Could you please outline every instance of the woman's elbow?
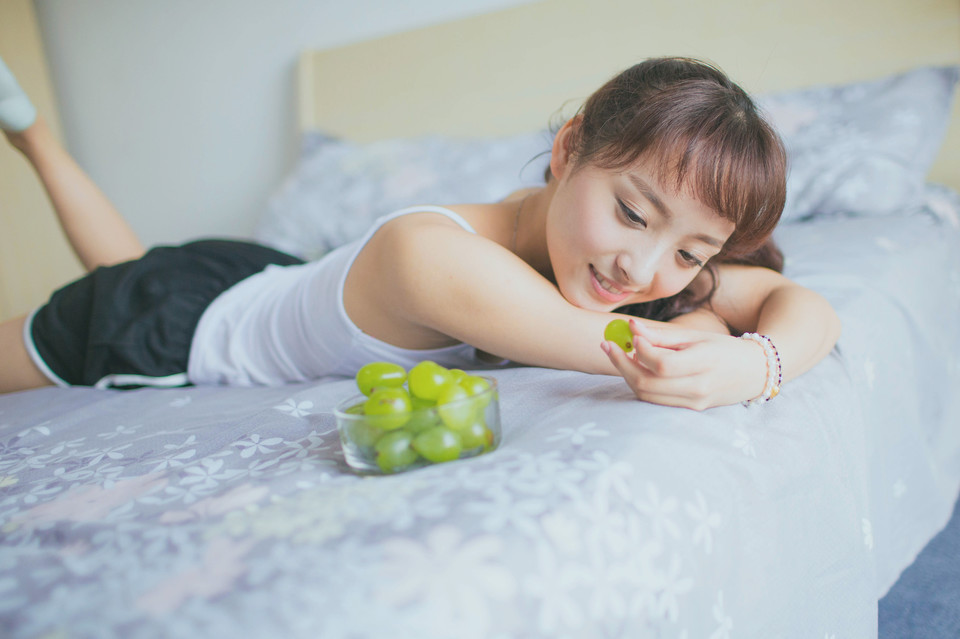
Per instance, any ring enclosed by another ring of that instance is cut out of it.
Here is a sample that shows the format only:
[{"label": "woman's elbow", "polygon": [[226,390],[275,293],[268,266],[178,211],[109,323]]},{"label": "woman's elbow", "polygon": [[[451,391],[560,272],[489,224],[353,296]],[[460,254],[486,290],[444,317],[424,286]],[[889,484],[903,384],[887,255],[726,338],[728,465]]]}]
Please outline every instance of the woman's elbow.
[{"label": "woman's elbow", "polygon": [[838,341],[842,333],[842,322],[839,316],[833,307],[825,299],[824,301],[826,319],[825,342],[829,345],[829,349],[832,349]]}]

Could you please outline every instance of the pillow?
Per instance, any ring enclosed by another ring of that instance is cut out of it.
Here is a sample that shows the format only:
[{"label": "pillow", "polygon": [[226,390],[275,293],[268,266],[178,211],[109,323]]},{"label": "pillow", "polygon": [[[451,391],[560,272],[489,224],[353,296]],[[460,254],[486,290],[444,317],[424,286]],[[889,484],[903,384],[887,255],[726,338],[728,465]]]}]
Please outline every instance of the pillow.
[{"label": "pillow", "polygon": [[960,231],[960,194],[948,187],[940,184],[928,183],[925,187],[923,206],[923,210],[931,215],[942,223],[947,224]]},{"label": "pillow", "polygon": [[546,131],[495,139],[460,139],[438,136],[388,140],[365,144],[358,144],[317,134],[305,134],[299,165],[268,203],[267,210],[256,229],[257,240],[295,255],[311,259],[358,237],[379,217],[398,209],[418,204],[448,204],[498,201],[519,188],[543,184],[543,173],[549,163],[552,135]]},{"label": "pillow", "polygon": [[789,170],[784,221],[801,220],[823,215],[873,215],[918,210],[923,202],[923,189],[927,174],[941,145],[950,117],[952,97],[960,72],[959,67],[924,67],[877,80],[837,86],[826,86],[759,97],[758,101],[783,137],[788,153]]},{"label": "pillow", "polygon": [[[956,67],[924,67],[877,80],[837,86],[826,86],[759,97],[757,101],[784,138],[790,164],[784,221],[797,221],[825,215],[877,215],[921,209],[925,178],[941,144],[950,115],[950,106],[960,70]],[[254,234],[259,241],[310,260],[361,235],[377,217],[413,204],[445,204],[497,201],[518,188],[542,184],[552,137],[546,130],[499,139],[462,139],[434,136],[359,144],[315,133],[304,135],[300,162],[269,202]]]}]

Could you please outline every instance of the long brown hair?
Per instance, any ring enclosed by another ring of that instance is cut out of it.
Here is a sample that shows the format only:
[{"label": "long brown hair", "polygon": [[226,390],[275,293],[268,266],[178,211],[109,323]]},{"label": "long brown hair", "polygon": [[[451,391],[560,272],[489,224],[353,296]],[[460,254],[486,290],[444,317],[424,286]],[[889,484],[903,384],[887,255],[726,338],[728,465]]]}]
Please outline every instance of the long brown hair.
[{"label": "long brown hair", "polygon": [[657,159],[658,180],[666,186],[689,190],[694,197],[734,224],[736,228],[721,250],[705,267],[713,282],[704,296],[695,294],[692,286],[669,298],[622,307],[618,311],[662,321],[690,311],[709,301],[717,287],[716,264],[750,264],[782,271],[783,255],[770,237],[783,211],[786,194],[786,153],[780,137],[760,113],[750,96],[714,65],[688,58],[656,58],[643,61],[618,74],[590,96],[578,113],[580,124],[573,129],[571,144],[577,166],[591,165],[614,170],[625,169],[644,157]]}]

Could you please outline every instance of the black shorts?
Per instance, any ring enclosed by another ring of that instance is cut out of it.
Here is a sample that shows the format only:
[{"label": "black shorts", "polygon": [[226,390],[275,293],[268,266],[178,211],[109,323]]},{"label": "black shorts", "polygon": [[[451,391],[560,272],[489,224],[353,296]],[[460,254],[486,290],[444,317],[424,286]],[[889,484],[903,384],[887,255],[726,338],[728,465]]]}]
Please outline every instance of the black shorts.
[{"label": "black shorts", "polygon": [[181,386],[189,384],[186,373],[191,342],[202,313],[219,294],[240,281],[263,270],[270,264],[287,265],[303,263],[300,259],[257,244],[227,240],[206,240],[173,247],[158,247],[150,250],[140,259],[94,270],[82,278],[54,292],[49,301],[31,315],[25,328],[25,343],[33,360],[48,378],[56,384],[126,388],[144,386]]}]

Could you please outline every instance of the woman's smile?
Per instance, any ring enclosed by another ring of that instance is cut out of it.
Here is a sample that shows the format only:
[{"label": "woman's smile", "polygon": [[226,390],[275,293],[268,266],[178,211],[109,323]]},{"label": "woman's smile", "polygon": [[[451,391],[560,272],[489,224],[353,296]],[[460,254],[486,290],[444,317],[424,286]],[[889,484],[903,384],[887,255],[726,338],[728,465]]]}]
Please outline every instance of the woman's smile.
[{"label": "woman's smile", "polygon": [[630,296],[631,292],[622,290],[610,280],[599,273],[595,267],[591,264],[589,268],[591,275],[591,282],[596,293],[605,301],[612,303],[617,303],[621,302]]}]

